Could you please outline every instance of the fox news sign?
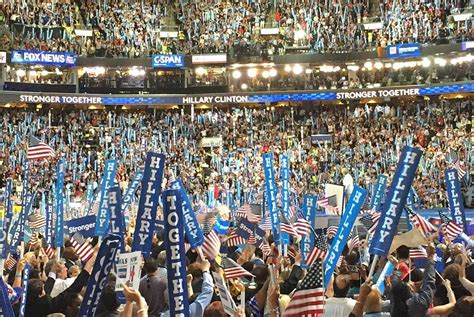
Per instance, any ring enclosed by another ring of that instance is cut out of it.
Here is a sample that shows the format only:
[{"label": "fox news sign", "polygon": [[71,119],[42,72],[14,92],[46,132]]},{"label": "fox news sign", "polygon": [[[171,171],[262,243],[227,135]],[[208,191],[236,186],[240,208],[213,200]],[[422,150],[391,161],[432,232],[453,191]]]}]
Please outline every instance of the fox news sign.
[{"label": "fox news sign", "polygon": [[62,66],[75,66],[77,57],[74,53],[60,52],[53,52],[33,51],[17,50],[12,51],[11,60],[12,63],[35,64],[51,65]]},{"label": "fox news sign", "polygon": [[158,54],[154,54],[152,57],[152,67],[155,68],[180,68],[184,67],[184,55],[179,54],[173,55]]}]

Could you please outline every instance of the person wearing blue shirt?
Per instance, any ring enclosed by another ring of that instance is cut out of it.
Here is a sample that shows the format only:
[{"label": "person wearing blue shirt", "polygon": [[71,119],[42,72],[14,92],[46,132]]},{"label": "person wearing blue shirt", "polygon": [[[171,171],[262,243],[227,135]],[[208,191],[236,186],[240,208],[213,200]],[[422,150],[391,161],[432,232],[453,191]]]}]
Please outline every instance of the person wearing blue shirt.
[{"label": "person wearing blue shirt", "polygon": [[[210,262],[206,260],[202,262],[203,280],[201,292],[197,297],[194,302],[189,305],[190,315],[192,317],[203,317],[206,307],[210,304],[213,297],[214,291],[214,282],[209,270],[210,268]],[[170,313],[169,310],[161,314],[161,317],[170,317]]]}]

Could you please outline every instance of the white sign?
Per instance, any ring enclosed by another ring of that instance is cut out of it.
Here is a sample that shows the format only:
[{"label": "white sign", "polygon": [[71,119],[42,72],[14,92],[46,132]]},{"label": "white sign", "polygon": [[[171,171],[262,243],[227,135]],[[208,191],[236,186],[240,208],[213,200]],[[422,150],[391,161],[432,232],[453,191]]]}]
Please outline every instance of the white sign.
[{"label": "white sign", "polygon": [[141,273],[141,268],[142,256],[140,250],[135,252],[119,254],[118,257],[118,261],[116,265],[117,282],[116,283],[115,291],[123,291],[123,284],[127,284],[131,288],[138,291],[140,281]]},{"label": "white sign", "polygon": [[92,30],[88,30],[76,29],[75,32],[76,36],[92,37],[91,36],[93,35],[93,31]]},{"label": "white sign", "polygon": [[192,64],[210,64],[227,63],[227,55],[225,54],[201,54],[199,55],[192,55]]},{"label": "white sign", "polygon": [[260,31],[261,35],[278,35],[279,33],[279,28],[262,28]]},{"label": "white sign", "polygon": [[231,316],[234,316],[237,309],[236,305],[233,300],[231,295],[225,284],[223,279],[218,273],[214,272],[212,272],[213,277],[217,287],[225,313],[226,313]]},{"label": "white sign", "polygon": [[5,64],[6,62],[7,57],[7,53],[5,52],[0,52],[0,64]]},{"label": "white sign", "polygon": [[222,137],[205,137],[201,139],[200,146],[203,147],[219,147],[223,145],[223,142]]}]

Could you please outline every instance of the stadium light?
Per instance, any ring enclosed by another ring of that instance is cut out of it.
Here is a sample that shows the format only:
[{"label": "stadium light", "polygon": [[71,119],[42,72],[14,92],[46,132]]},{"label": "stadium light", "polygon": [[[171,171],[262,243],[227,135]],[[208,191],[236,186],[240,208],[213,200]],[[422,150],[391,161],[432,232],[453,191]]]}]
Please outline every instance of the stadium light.
[{"label": "stadium light", "polygon": [[29,73],[29,75],[34,77],[37,76],[37,72],[34,70],[30,70]]},{"label": "stadium light", "polygon": [[196,75],[201,76],[205,74],[206,74],[206,69],[202,67],[197,67],[195,71]]},{"label": "stadium light", "polygon": [[247,72],[248,77],[253,78],[257,76],[257,72],[256,68],[249,68]]},{"label": "stadium light", "polygon": [[284,71],[285,70],[287,72],[291,72],[292,68],[291,69],[291,65],[287,65],[289,64],[285,65]]},{"label": "stadium light", "polygon": [[364,63],[364,67],[368,70],[372,70],[373,65],[372,62],[368,61]]},{"label": "stadium light", "polygon": [[241,87],[243,90],[247,90],[248,86],[247,84],[243,83],[241,86]]},{"label": "stadium light", "polygon": [[16,71],[16,75],[19,77],[24,77],[26,74],[25,70],[21,69],[19,69]]},{"label": "stadium light", "polygon": [[383,63],[379,62],[375,62],[374,67],[378,70],[379,70],[383,68]]},{"label": "stadium light", "polygon": [[311,69],[306,69],[305,72],[306,74],[310,74],[314,71]]},{"label": "stadium light", "polygon": [[276,69],[273,68],[269,70],[269,74],[271,77],[275,77],[277,76],[277,72]]},{"label": "stadium light", "polygon": [[347,69],[351,71],[355,71],[355,72],[359,70],[361,68],[357,65],[349,65],[348,64]]},{"label": "stadium light", "polygon": [[295,64],[293,67],[293,73],[296,75],[298,75],[302,73],[303,69],[303,67],[299,64]]},{"label": "stadium light", "polygon": [[435,58],[434,61],[434,63],[442,67],[444,67],[446,64],[447,63],[445,59],[441,58]]},{"label": "stadium light", "polygon": [[238,70],[234,70],[232,73],[232,77],[235,79],[239,79],[241,76],[241,72]]},{"label": "stadium light", "polygon": [[431,66],[431,61],[427,58],[423,58],[421,64],[422,62],[422,67],[425,67],[426,68]]},{"label": "stadium light", "polygon": [[266,79],[269,77],[269,71],[266,70],[262,72],[262,77]]}]

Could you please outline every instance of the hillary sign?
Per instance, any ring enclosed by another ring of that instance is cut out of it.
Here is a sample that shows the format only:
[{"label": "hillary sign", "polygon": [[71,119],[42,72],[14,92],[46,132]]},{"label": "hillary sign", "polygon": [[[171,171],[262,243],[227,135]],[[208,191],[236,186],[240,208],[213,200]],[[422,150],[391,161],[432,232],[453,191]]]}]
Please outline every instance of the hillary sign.
[{"label": "hillary sign", "polygon": [[152,57],[152,67],[155,68],[180,68],[184,67],[184,55],[178,54],[174,55],[164,54],[154,54]]},{"label": "hillary sign", "polygon": [[364,203],[367,194],[366,190],[359,187],[360,186],[355,186],[347,205],[336,234],[328,253],[326,260],[324,272],[325,276],[324,280],[326,288],[336,267],[337,262],[347,242],[349,235],[351,232],[355,221]]},{"label": "hillary sign", "polygon": [[467,221],[466,223],[464,208],[462,200],[461,188],[458,176],[458,173],[456,169],[449,169],[445,171],[445,179],[448,198],[449,204],[449,208],[451,212],[452,219],[459,225],[462,225],[464,229],[464,232],[467,232]]},{"label": "hillary sign", "polygon": [[133,241],[132,251],[141,251],[144,257],[148,257],[151,251],[152,235],[154,231],[158,205],[158,200],[161,194],[161,187],[164,170],[165,157],[163,154],[159,154],[152,152],[148,152],[145,164],[144,173],[141,186],[141,192],[138,209]]},{"label": "hillary sign", "polygon": [[388,254],[393,238],[396,233],[401,214],[406,202],[409,191],[414,178],[416,170],[422,155],[422,151],[416,148],[405,146],[402,151],[391,185],[384,204],[381,211],[381,217],[372,243],[370,247],[370,252],[380,256],[385,256]]},{"label": "hillary sign", "polygon": [[77,57],[74,53],[60,52],[51,52],[35,51],[17,50],[13,50],[11,56],[11,63],[34,64],[52,65],[63,66],[75,66]]}]

